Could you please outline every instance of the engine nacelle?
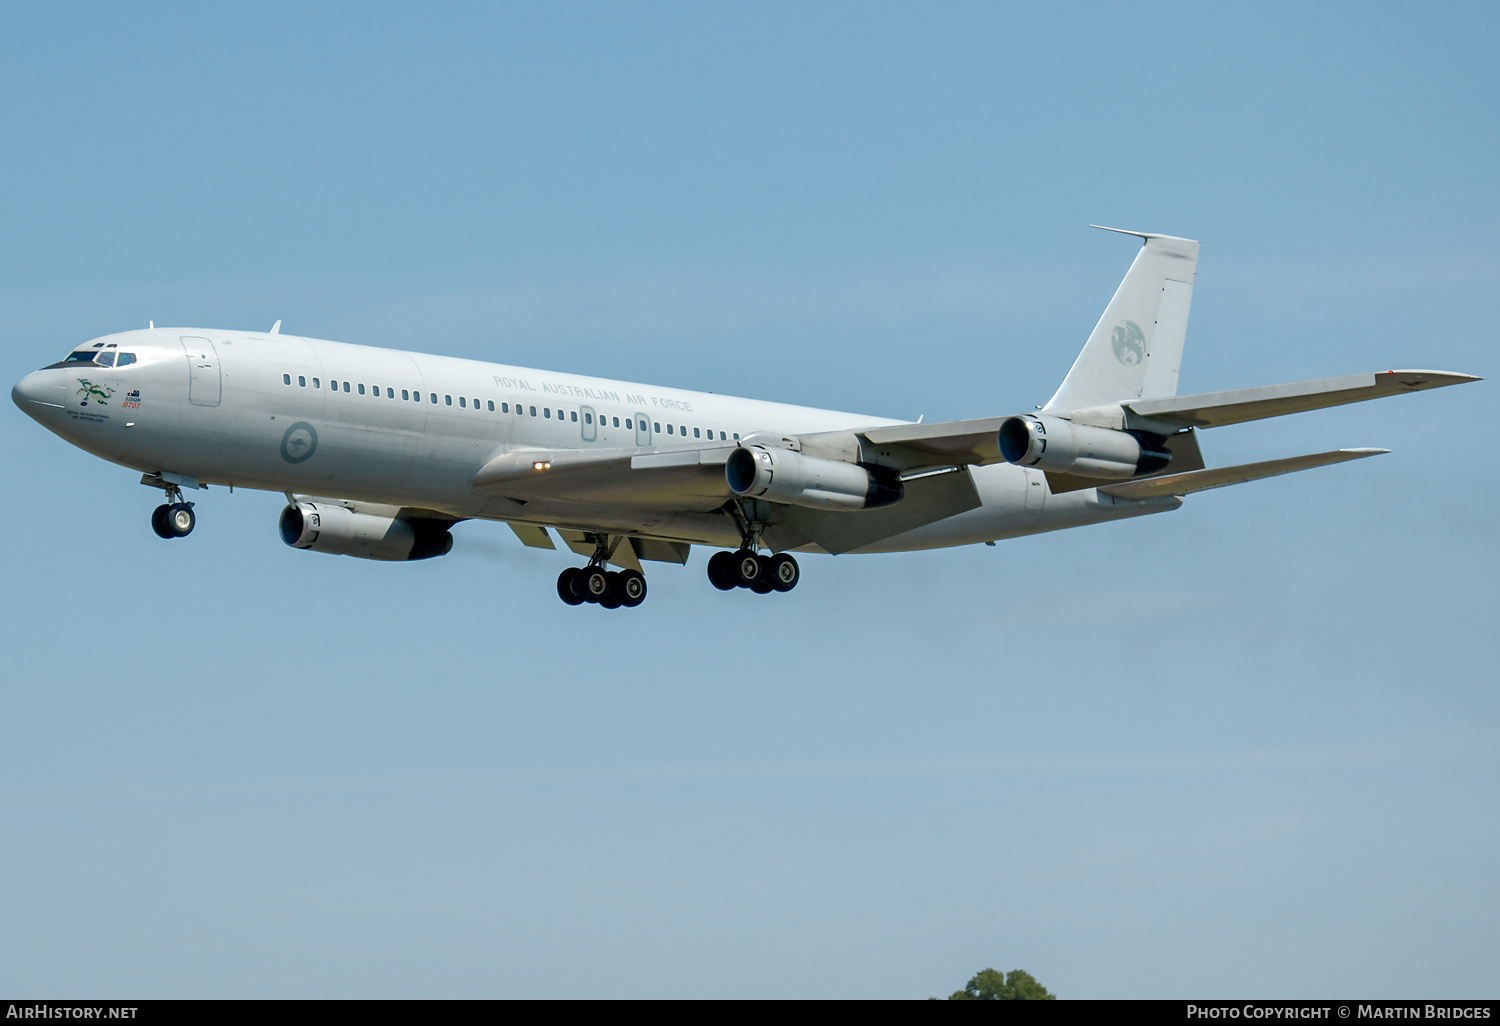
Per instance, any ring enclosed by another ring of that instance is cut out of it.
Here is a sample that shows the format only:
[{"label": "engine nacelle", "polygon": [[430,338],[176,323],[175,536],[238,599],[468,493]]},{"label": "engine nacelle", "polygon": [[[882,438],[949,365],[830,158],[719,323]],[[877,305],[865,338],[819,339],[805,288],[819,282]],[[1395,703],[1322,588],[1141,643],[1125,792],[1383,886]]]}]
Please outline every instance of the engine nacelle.
[{"label": "engine nacelle", "polygon": [[897,502],[903,495],[903,486],[896,474],[848,462],[805,456],[793,450],[755,445],[738,447],[726,460],[725,473],[729,488],[738,496],[822,509],[853,510],[881,507]]},{"label": "engine nacelle", "polygon": [[1095,478],[1123,479],[1161,470],[1170,462],[1171,456],[1153,435],[1075,424],[1067,420],[1049,416],[1026,415],[1007,418],[1001,425],[998,435],[999,450],[1005,460],[1013,464]]},{"label": "engine nacelle", "polygon": [[430,519],[408,519],[356,511],[339,504],[304,502],[286,506],[281,514],[278,526],[283,540],[291,547],[377,560],[400,561],[424,559],[447,554],[454,544],[446,522]]}]

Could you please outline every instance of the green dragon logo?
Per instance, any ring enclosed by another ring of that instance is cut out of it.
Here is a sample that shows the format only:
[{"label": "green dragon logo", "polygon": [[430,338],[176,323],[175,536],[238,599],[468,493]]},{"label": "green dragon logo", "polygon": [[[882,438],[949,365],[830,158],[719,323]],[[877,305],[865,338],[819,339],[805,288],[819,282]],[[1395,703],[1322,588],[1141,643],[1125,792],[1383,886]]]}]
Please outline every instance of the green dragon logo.
[{"label": "green dragon logo", "polygon": [[113,395],[114,388],[107,386],[98,386],[85,379],[77,379],[82,387],[76,390],[76,394],[83,397],[80,406],[87,406],[90,398],[94,398],[99,405],[106,405],[105,401]]}]

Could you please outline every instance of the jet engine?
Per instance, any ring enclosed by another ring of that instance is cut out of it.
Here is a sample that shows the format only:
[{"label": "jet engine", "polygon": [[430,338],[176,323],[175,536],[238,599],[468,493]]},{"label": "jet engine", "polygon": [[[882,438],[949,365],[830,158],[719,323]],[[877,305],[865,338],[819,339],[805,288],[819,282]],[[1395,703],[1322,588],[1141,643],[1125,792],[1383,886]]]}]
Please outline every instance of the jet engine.
[{"label": "jet engine", "polygon": [[1009,463],[1093,478],[1123,479],[1157,471],[1166,467],[1172,457],[1159,438],[1151,434],[1080,425],[1052,416],[1025,415],[1007,418],[1000,427],[997,439],[1001,455]]},{"label": "jet engine", "polygon": [[884,470],[847,462],[806,456],[793,450],[755,445],[738,447],[726,460],[725,473],[729,488],[738,496],[815,508],[835,510],[859,510],[889,505],[902,499],[903,487],[898,477]]},{"label": "jet engine", "polygon": [[279,529],[285,543],[296,548],[384,561],[419,560],[447,554],[453,545],[448,522],[419,518],[407,519],[354,510],[334,503],[302,501],[288,506],[280,514]]}]

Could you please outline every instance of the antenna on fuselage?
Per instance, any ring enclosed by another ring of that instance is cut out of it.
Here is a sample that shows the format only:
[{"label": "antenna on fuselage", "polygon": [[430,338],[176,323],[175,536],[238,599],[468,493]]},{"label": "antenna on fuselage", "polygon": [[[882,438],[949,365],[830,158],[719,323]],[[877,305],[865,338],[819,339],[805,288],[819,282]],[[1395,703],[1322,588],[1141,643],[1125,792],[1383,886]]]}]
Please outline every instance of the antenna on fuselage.
[{"label": "antenna on fuselage", "polygon": [[148,328],[154,331],[154,320],[148,320]]},{"label": "antenna on fuselage", "polygon": [[275,322],[269,332],[270,335],[275,335],[279,334],[282,321],[278,318]]}]

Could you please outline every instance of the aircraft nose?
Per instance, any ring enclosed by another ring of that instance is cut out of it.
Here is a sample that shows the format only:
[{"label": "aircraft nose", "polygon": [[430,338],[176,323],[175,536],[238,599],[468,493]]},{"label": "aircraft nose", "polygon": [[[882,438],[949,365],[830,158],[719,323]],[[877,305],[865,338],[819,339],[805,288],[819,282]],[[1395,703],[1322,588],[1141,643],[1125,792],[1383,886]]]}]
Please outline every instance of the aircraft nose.
[{"label": "aircraft nose", "polygon": [[65,374],[59,369],[45,369],[29,374],[14,385],[12,391],[13,402],[22,410],[30,415],[35,416],[43,412],[43,408],[64,408],[66,396]]}]

